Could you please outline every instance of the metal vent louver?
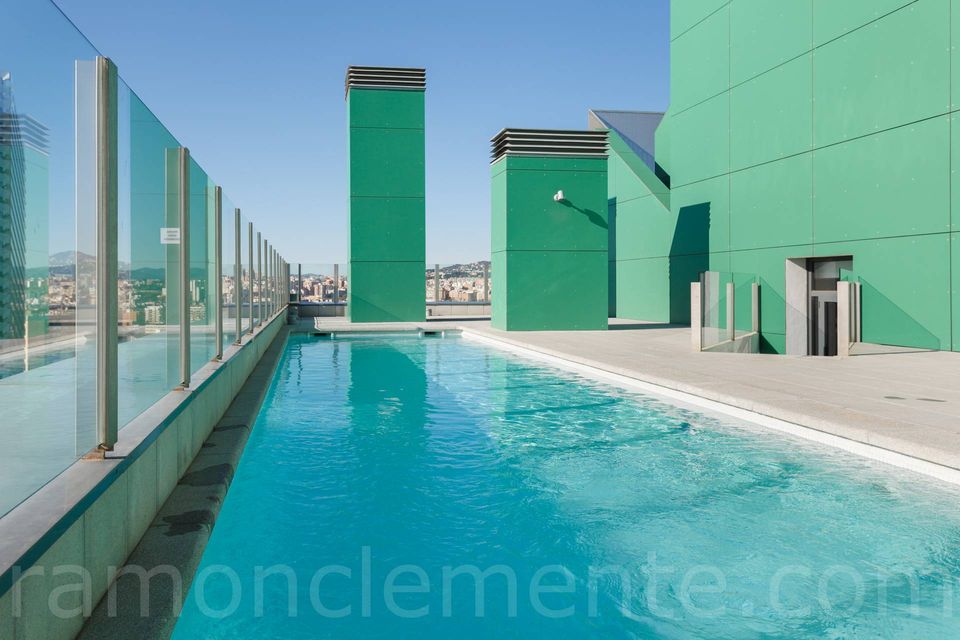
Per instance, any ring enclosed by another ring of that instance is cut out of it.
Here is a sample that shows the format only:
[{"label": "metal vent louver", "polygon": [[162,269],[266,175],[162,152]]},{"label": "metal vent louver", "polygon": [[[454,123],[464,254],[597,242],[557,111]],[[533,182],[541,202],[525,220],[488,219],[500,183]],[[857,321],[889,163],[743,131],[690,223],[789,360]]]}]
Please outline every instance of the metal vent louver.
[{"label": "metal vent louver", "polygon": [[409,90],[425,90],[426,80],[426,70],[422,68],[403,68],[356,66],[350,66],[347,70],[345,83],[347,94],[351,88],[379,88]]},{"label": "metal vent louver", "polygon": [[491,162],[495,162],[505,156],[513,155],[526,156],[605,157],[608,151],[607,131],[512,129],[504,129],[492,139],[492,157]]}]

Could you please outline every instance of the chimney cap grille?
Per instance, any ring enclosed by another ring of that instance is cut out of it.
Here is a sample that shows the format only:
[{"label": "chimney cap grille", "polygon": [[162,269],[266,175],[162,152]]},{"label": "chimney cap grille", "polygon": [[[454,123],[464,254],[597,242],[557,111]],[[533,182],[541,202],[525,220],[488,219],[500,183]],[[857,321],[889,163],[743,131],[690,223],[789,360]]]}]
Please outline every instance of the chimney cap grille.
[{"label": "chimney cap grille", "polygon": [[346,73],[345,84],[347,94],[351,88],[374,88],[425,91],[426,83],[426,70],[422,68],[407,68],[364,66],[349,66]]},{"label": "chimney cap grille", "polygon": [[573,157],[607,157],[608,151],[607,131],[603,130],[571,130],[506,128],[500,131],[492,140],[491,162],[495,162],[506,156],[550,156]]}]

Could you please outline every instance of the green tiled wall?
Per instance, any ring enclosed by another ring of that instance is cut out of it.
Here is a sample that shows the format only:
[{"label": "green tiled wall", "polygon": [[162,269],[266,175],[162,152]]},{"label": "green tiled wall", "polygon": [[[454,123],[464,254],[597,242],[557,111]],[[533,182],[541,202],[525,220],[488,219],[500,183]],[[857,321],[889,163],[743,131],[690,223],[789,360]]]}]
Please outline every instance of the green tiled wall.
[{"label": "green tiled wall", "polygon": [[[672,1],[671,54],[671,108],[657,136],[657,162],[669,170],[671,181],[670,208],[673,221],[686,212],[701,212],[691,240],[684,241],[667,220],[642,227],[657,237],[640,239],[628,222],[617,226],[637,239],[617,238],[617,258],[628,256],[638,263],[616,270],[617,314],[623,316],[633,287],[626,274],[636,277],[654,301],[636,302],[631,309],[654,321],[664,317],[666,257],[694,256],[684,244],[708,243],[698,267],[757,275],[760,281],[762,345],[766,351],[783,352],[785,345],[785,259],[808,256],[853,255],[854,277],[863,283],[863,339],[890,344],[960,351],[960,272],[960,185],[954,158],[960,157],[960,136],[954,111],[960,107],[960,0],[728,0]],[[677,244],[673,252],[650,253],[669,242]]]},{"label": "green tiled wall", "polygon": [[350,277],[348,312],[352,322],[421,321],[425,314],[424,272],[425,268],[425,180],[424,91],[358,88],[350,88],[347,100],[349,131],[350,220],[349,237]]},{"label": "green tiled wall", "polygon": [[[492,326],[506,330],[563,330],[606,329],[608,301],[608,247],[609,233],[607,191],[608,183],[607,158],[551,158],[506,156],[491,166],[492,222],[492,288],[499,293],[492,298]],[[556,202],[553,198],[558,189],[564,192],[565,202]]]},{"label": "green tiled wall", "polygon": [[[710,226],[711,213],[709,208],[699,206],[698,183],[680,192],[671,192],[636,155],[616,131],[609,131],[610,151],[608,184],[611,233],[610,258],[611,314],[621,318],[661,322],[689,322],[689,307],[682,299],[689,301],[689,285],[708,264],[709,234],[714,233],[725,238],[727,233],[725,212],[717,213],[723,222],[714,228]],[[686,206],[684,198],[695,199],[693,206]],[[671,201],[681,203],[674,212],[671,208]]]}]

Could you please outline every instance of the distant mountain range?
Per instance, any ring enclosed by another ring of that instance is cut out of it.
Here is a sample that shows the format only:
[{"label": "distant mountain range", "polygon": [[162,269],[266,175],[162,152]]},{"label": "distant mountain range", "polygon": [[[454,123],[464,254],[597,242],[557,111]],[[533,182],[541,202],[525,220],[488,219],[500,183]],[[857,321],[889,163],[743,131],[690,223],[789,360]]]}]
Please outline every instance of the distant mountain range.
[{"label": "distant mountain range", "polygon": [[[96,265],[96,257],[79,251],[64,251],[50,255],[47,269],[43,267],[28,269],[26,274],[30,277],[41,277],[47,274],[64,277],[75,277],[78,264],[84,271],[92,271]],[[152,279],[161,280],[165,278],[165,268],[142,267],[134,270],[130,275],[131,279],[146,280]],[[118,263],[118,270],[122,275],[130,271],[130,264],[122,261]]]},{"label": "distant mountain range", "polygon": [[49,258],[48,264],[50,268],[64,268],[68,267],[75,268],[76,265],[96,265],[96,257],[82,252],[74,251],[64,251],[58,253],[52,254]]}]

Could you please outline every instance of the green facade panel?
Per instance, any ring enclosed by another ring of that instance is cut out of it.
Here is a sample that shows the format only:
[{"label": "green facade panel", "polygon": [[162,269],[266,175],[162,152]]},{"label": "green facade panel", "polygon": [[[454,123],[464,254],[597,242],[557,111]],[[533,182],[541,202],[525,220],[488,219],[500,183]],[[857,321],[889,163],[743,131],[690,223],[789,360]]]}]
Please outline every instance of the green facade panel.
[{"label": "green facade panel", "polygon": [[814,45],[818,46],[851,32],[905,6],[912,4],[916,0],[813,0],[813,10],[812,21]]},{"label": "green facade panel", "polygon": [[951,262],[952,274],[951,280],[952,320],[952,350],[960,352],[960,233],[951,233],[951,254],[952,258]]},{"label": "green facade panel", "polygon": [[812,55],[802,56],[734,88],[731,92],[730,104],[731,168],[735,170],[808,151],[812,148]]},{"label": "green facade panel", "polygon": [[[500,291],[499,286],[506,286],[509,278],[507,260],[508,253],[504,251],[498,251],[494,250],[491,255],[491,288]],[[508,326],[509,307],[505,289],[503,295],[495,294],[491,296],[491,323],[492,327],[504,328]],[[492,210],[497,211],[497,204],[492,204]]]},{"label": "green facade panel", "polygon": [[[508,190],[505,243],[502,248],[506,250],[553,250],[608,251],[607,193],[607,172],[533,171],[507,169]],[[564,191],[565,201],[555,203],[554,196],[560,190]]]},{"label": "green facade panel", "polygon": [[[951,216],[951,230],[955,232],[960,232],[960,169],[952,165],[953,159],[960,160],[960,113],[955,113],[950,116],[951,120],[950,133],[951,155],[951,205],[950,210]],[[960,257],[956,253],[954,257]]]},{"label": "green facade panel", "polygon": [[671,207],[674,214],[675,225],[670,240],[670,255],[697,254],[715,252],[726,252],[730,245],[730,178],[727,174],[716,178],[672,189],[671,200]]},{"label": "green facade panel", "polygon": [[730,116],[729,91],[672,117],[671,148],[671,185],[675,187],[717,176],[729,172],[730,150],[729,121]]},{"label": "green facade panel", "polygon": [[675,40],[671,48],[671,100],[673,108],[679,112],[725,91],[729,88],[729,25],[730,11],[728,5],[704,20]]},{"label": "green facade panel", "polygon": [[732,84],[736,85],[809,51],[812,45],[811,0],[784,0],[772,2],[768,0],[737,0],[731,3],[730,36],[731,61],[730,74]]},{"label": "green facade panel", "polygon": [[404,129],[350,128],[350,174],[351,196],[364,196],[421,198],[425,197],[425,151],[423,130]]},{"label": "green facade panel", "polygon": [[954,110],[960,109],[960,0],[950,0],[951,4],[950,14],[951,18],[950,31],[951,35],[950,60],[951,74],[950,82],[951,86],[951,109]]},{"label": "green facade panel", "polygon": [[817,49],[814,55],[814,143],[818,147],[946,113],[950,103],[950,37],[949,0],[922,0]]},{"label": "green facade panel", "polygon": [[[616,203],[617,228],[633,238],[616,237],[617,314],[649,313],[651,320],[668,305],[671,319],[683,317],[684,296],[670,294],[670,271],[725,271],[746,293],[751,277],[760,281],[762,350],[782,354],[786,347],[785,261],[789,258],[853,256],[853,277],[864,285],[863,329],[865,340],[920,348],[957,349],[960,309],[957,297],[960,219],[960,178],[952,163],[960,154],[960,134],[950,110],[960,105],[960,0],[819,0],[700,2],[672,1],[671,110],[657,134],[657,163],[670,169],[670,219],[643,225],[630,201]],[[646,305],[620,296],[632,288],[626,274],[632,273],[655,298]],[[611,194],[623,192],[619,166],[612,167]],[[730,78],[730,92],[710,95]],[[652,255],[669,244],[665,255]]]},{"label": "green facade panel", "polygon": [[680,2],[671,2],[670,13],[670,36],[672,40],[676,38],[707,18],[719,9],[729,4],[729,0],[684,0]]},{"label": "green facade panel", "polygon": [[[611,315],[621,318],[658,322],[668,322],[685,317],[681,297],[689,298],[689,284],[697,279],[699,271],[706,268],[709,246],[707,220],[708,208],[694,206],[677,215],[669,208],[673,196],[669,189],[639,157],[615,130],[610,130],[609,191],[611,237],[610,252],[610,279]],[[685,189],[691,193],[697,189],[696,183]]]},{"label": "green facade panel", "polygon": [[422,198],[392,198],[356,197],[351,199],[351,217],[350,252],[351,260],[369,262],[387,259],[394,261],[423,262],[425,254],[425,227],[423,213],[425,204]]},{"label": "green facade panel", "polygon": [[617,302],[616,315],[620,318],[665,323],[670,321],[670,257],[655,257],[652,258],[617,260],[616,298]]},{"label": "green facade panel", "polygon": [[814,180],[817,195],[814,213],[815,241],[819,243],[846,240],[948,232],[950,222],[950,139],[948,116],[941,117],[818,150],[814,155]]},{"label": "green facade panel", "polygon": [[652,195],[621,202],[614,199],[611,203],[616,233],[614,243],[611,249],[611,254],[617,260],[631,260],[654,257],[665,257],[671,254],[676,223],[676,217]]},{"label": "green facade panel", "polygon": [[425,315],[424,261],[414,262],[388,261],[382,260],[374,262],[351,262],[349,275],[348,308],[352,322],[393,322],[422,321]]},{"label": "green facade panel", "polygon": [[[505,156],[491,166],[492,288],[497,292],[492,299],[492,325],[503,330],[566,330],[605,329],[607,325],[609,274],[608,174],[606,158],[525,157]],[[574,282],[585,282],[584,291],[571,298],[569,285]],[[553,198],[558,191],[563,191],[564,199],[559,202]]]},{"label": "green facade panel", "polygon": [[[607,307],[608,303],[607,280],[608,262],[606,252],[596,251],[506,251],[495,255],[493,274],[493,289],[498,292],[492,299],[492,326],[501,330],[515,331],[607,330]],[[575,297],[571,295],[571,283],[583,282],[585,287],[577,288]]]},{"label": "green facade panel", "polygon": [[424,93],[420,90],[350,87],[347,98],[349,134],[350,223],[349,227],[350,285],[348,292],[348,313],[352,322],[421,321],[425,315],[425,296],[423,276],[425,268],[425,174]]},{"label": "green facade panel", "polygon": [[347,107],[350,114],[350,123],[352,128],[408,129],[424,130],[425,126],[425,95],[423,91],[360,89],[353,88],[347,98]]},{"label": "green facade panel", "polygon": [[813,234],[812,159],[811,154],[804,154],[778,162],[769,163],[731,174],[731,216],[730,245],[733,250],[753,249],[811,243]]}]

